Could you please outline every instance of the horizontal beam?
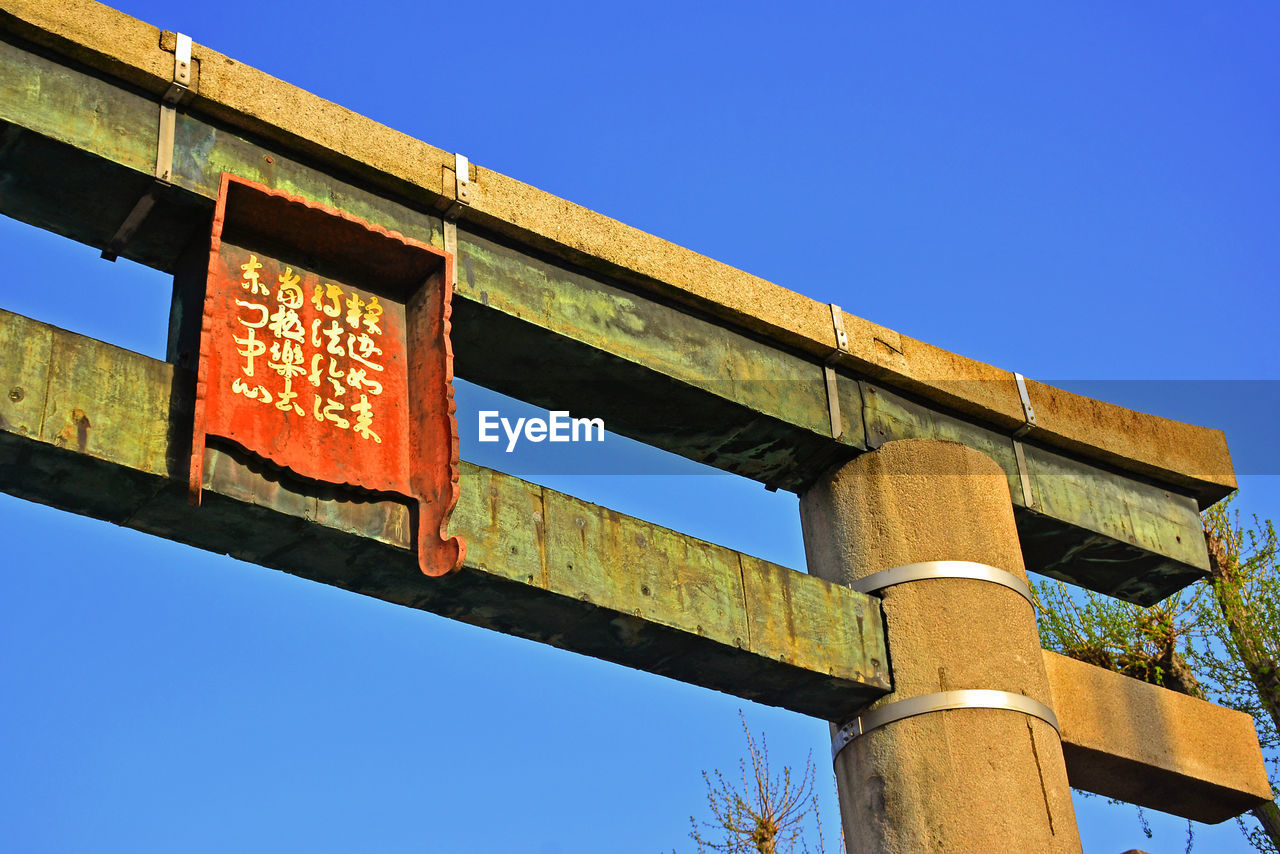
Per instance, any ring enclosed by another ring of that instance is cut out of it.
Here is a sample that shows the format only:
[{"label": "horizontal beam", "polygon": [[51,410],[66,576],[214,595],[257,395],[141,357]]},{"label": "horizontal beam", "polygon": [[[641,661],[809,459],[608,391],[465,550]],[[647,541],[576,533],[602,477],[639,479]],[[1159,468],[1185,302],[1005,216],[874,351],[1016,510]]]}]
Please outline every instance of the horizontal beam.
[{"label": "horizontal beam", "polygon": [[[532,251],[613,279],[624,286],[702,312],[782,348],[822,361],[838,349],[828,306],[571,203],[473,163],[469,199],[461,211],[462,220]],[[454,156],[279,80],[197,43],[193,47],[192,111],[285,153],[427,210],[455,202]],[[1027,389],[1037,417],[1034,435],[1049,444],[1195,494],[1204,503],[1216,500],[1236,485],[1222,433],[1158,418],[1030,382]],[[90,0],[0,0],[0,29],[81,66],[126,83],[158,101],[172,81],[174,35]],[[844,312],[848,349],[835,357],[841,366],[1006,431],[1025,422],[1014,374],[937,348]],[[155,161],[135,164],[149,174]]]},{"label": "horizontal beam", "polygon": [[[613,431],[777,487],[800,491],[826,468],[894,438],[951,438],[977,447],[1003,464],[1009,476],[1028,568],[1137,602],[1152,603],[1205,573],[1207,566],[1195,496],[1056,448],[1052,432],[1024,435],[1021,461],[1009,418],[982,419],[960,399],[991,394],[1008,376],[985,368],[963,383],[953,379],[969,370],[932,364],[933,385],[959,412],[885,384],[894,373],[838,367],[836,388],[842,433],[833,440],[821,359],[668,298],[512,240],[474,217],[458,225],[459,274],[453,330],[458,375],[533,403],[602,418]],[[158,103],[142,94],[18,46],[0,41],[0,211],[96,246],[106,247],[141,195],[153,189]],[[274,147],[228,128],[217,114],[183,113],[176,119],[173,181],[121,254],[192,279],[182,293],[199,294],[204,268],[196,245],[205,238],[220,176],[224,170],[330,205],[425,242],[443,246],[443,221],[418,193],[391,193],[355,167],[319,169],[311,149]],[[1144,440],[1185,448],[1187,436],[1159,433],[1173,423],[1140,416]],[[879,346],[907,346],[884,330],[871,330]],[[311,98],[265,76],[282,97]],[[194,353],[175,346],[170,361],[189,366]],[[1104,406],[1091,415],[1095,435],[1105,434]],[[1037,405],[1037,424],[1051,422],[1055,408]],[[857,340],[860,320],[843,316]]]},{"label": "horizontal beam", "polygon": [[817,717],[834,719],[889,690],[888,663],[877,599],[478,466],[462,463],[461,495],[450,530],[468,541],[465,567],[444,579],[427,578],[417,567],[406,506],[392,501],[358,502],[333,494],[308,494],[228,450],[207,450],[204,504],[191,508],[186,493],[194,378],[171,365],[0,310],[0,490],[350,590]]},{"label": "horizontal beam", "polygon": [[1046,650],[1044,656],[1072,787],[1207,823],[1221,822],[1272,799],[1272,792],[1251,716],[1075,660]]},{"label": "horizontal beam", "polygon": [[[456,575],[432,579],[421,575],[411,550],[409,511],[397,502],[354,502],[334,493],[306,494],[230,451],[207,451],[204,506],[192,509],[185,498],[193,379],[180,368],[0,310],[0,468],[0,489],[21,497],[110,521],[350,590],[829,720],[841,720],[890,688],[880,600],[465,462],[451,532],[467,538],[467,563]],[[1045,652],[1072,785],[1203,820],[1218,820],[1247,808],[1269,791],[1249,717]]]}]

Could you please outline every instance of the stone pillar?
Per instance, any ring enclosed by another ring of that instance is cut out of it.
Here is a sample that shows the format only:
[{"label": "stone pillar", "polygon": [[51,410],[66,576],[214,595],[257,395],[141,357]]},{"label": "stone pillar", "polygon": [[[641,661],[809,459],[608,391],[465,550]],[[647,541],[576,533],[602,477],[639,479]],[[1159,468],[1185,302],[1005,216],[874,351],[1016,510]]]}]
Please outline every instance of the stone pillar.
[{"label": "stone pillar", "polygon": [[[1017,710],[969,708],[932,712],[886,724],[851,741],[834,762],[845,836],[850,854],[869,852],[1077,852],[1081,850],[1059,737],[1050,724]],[[955,560],[987,564],[1026,580],[1006,475],[991,458],[957,443],[929,440],[891,442],[850,462],[818,482],[800,500],[809,573],[843,585],[883,570],[924,561]],[[850,717],[908,698],[961,689],[993,689],[1022,695],[1052,706],[1033,609],[1017,591],[987,581],[943,578],[913,581],[886,588],[882,594],[894,691],[863,710],[849,709]]]}]

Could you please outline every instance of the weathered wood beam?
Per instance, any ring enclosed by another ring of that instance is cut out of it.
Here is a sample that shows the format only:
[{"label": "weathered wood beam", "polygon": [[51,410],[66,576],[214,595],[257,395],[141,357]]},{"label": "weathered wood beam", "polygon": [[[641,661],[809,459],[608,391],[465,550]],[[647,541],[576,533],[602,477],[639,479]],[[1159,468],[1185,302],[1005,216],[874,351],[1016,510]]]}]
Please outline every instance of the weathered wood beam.
[{"label": "weathered wood beam", "polygon": [[[664,295],[569,263],[477,225],[475,218],[458,225],[459,279],[453,322],[458,375],[535,403],[601,418],[617,433],[783,488],[800,490],[826,467],[896,438],[941,437],[969,443],[997,459],[1008,472],[1029,568],[1146,604],[1202,575],[1207,566],[1194,496],[1054,449],[1052,432],[1028,434],[1021,469],[1007,419],[983,420],[972,406],[959,413],[872,380],[902,378],[880,369],[861,374],[841,366],[837,384],[843,434],[832,440],[821,363],[802,349],[674,303]],[[97,246],[106,246],[139,197],[152,186],[158,109],[157,102],[118,83],[0,41],[0,211]],[[205,237],[220,173],[225,170],[337,207],[434,245],[443,244],[442,221],[420,193],[391,192],[367,173],[318,158],[316,151],[247,138],[207,115],[188,112],[177,117],[174,180],[122,254],[158,268],[179,271],[184,253]],[[933,388],[951,402],[1005,382],[1000,372],[960,360],[944,371],[937,363]],[[1202,439],[1213,431],[1169,434],[1172,423],[1128,412],[1147,442]],[[355,116],[348,123],[368,130],[374,142],[391,133]],[[1091,413],[1096,435],[1106,435],[1107,406]],[[284,97],[312,97],[264,77]],[[891,348],[908,346],[885,330],[872,331]],[[170,359],[181,364],[188,355],[175,350]],[[1040,424],[1056,416],[1037,409]],[[857,338],[858,320],[844,316]]]},{"label": "weathered wood beam", "polygon": [[[467,565],[455,576],[435,580],[420,574],[411,548],[408,511],[395,502],[360,502],[335,493],[307,494],[228,451],[209,450],[204,507],[191,509],[184,494],[193,379],[180,368],[0,310],[0,488],[14,495],[153,533],[335,586],[823,718],[839,718],[890,689],[880,600],[464,462],[461,498],[451,528],[468,539]],[[1072,785],[1201,820],[1220,821],[1270,796],[1249,717],[1045,652]]]},{"label": "weathered wood beam", "polygon": [[364,502],[291,483],[229,449],[207,451],[204,506],[192,509],[185,498],[194,379],[180,368],[0,310],[0,489],[18,496],[109,521],[375,597],[819,717],[835,718],[890,689],[879,600],[490,470],[463,463],[461,498],[450,530],[468,540],[465,569],[443,579],[427,578],[417,567],[406,506],[392,501]]}]

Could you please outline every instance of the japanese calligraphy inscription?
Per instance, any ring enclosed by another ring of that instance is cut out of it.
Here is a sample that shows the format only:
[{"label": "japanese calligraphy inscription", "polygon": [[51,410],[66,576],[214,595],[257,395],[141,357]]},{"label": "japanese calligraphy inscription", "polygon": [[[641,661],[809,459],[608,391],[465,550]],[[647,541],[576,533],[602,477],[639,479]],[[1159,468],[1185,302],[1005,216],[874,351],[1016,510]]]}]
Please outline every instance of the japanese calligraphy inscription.
[{"label": "japanese calligraphy inscription", "polygon": [[347,486],[357,495],[396,494],[417,503],[419,563],[426,575],[442,575],[460,566],[465,544],[444,533],[458,494],[458,446],[452,387],[452,352],[449,340],[450,256],[432,247],[377,228],[346,214],[224,174],[212,234],[202,323],[191,475],[192,502],[200,503],[206,437],[215,436],[308,480]]}]

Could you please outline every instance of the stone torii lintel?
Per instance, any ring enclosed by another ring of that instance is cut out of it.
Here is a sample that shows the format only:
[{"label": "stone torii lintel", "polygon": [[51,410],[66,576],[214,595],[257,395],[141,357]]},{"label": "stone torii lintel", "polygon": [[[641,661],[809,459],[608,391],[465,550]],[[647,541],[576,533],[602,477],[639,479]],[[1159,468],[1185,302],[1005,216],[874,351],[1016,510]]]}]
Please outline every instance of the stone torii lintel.
[{"label": "stone torii lintel", "polygon": [[[158,269],[180,271],[189,242],[206,231],[222,170],[323,203],[338,199],[363,219],[426,243],[455,250],[460,270],[453,317],[458,376],[552,409],[593,410],[613,431],[782,489],[802,492],[829,467],[897,439],[951,437],[994,457],[1009,478],[1027,568],[1141,604],[1150,604],[1208,573],[1197,511],[1232,491],[1236,482],[1222,432],[1184,424],[1082,397],[928,344],[665,241],[379,124],[194,42],[91,1],[0,0],[0,177],[6,185],[0,211]],[[566,369],[548,372],[519,367],[531,351]],[[178,104],[168,101],[179,66],[187,68]],[[158,114],[172,131],[157,144]],[[83,200],[76,206],[49,202],[64,196]]]}]

